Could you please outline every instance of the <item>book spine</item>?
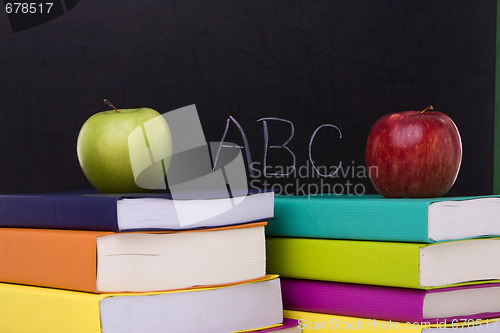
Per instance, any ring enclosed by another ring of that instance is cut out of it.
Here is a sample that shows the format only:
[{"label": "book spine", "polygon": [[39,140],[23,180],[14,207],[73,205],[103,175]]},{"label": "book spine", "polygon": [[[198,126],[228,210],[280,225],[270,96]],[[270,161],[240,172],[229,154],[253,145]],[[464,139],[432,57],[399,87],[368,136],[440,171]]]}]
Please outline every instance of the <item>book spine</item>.
[{"label": "book spine", "polygon": [[114,197],[75,195],[24,195],[2,196],[0,199],[0,226],[7,227],[41,228],[58,229],[93,230],[100,231],[119,231],[118,226],[116,205],[118,198]]},{"label": "book spine", "polygon": [[0,320],[2,333],[29,333],[40,332],[63,333],[101,333],[99,306],[99,300],[103,297],[94,294],[28,286],[0,283]]},{"label": "book spine", "polygon": [[347,316],[359,317],[406,322],[419,322],[423,320],[422,308],[426,292],[422,290],[355,284],[282,278],[281,281],[284,309],[333,314]]},{"label": "book spine", "polygon": [[412,242],[426,243],[430,242],[428,235],[428,202],[424,200],[413,201],[392,199],[383,200],[379,198],[326,198],[310,196],[295,197],[285,196],[275,196],[275,215],[277,220],[270,223],[266,231],[268,236],[320,238]]},{"label": "book spine", "polygon": [[336,240],[276,237],[268,237],[266,241],[267,245],[267,269],[283,277],[305,279],[389,286],[411,288],[420,288],[419,281],[419,244],[408,243]]},{"label": "book spine", "polygon": [[0,228],[0,259],[2,267],[0,271],[0,282],[5,282],[48,287],[96,292],[96,238],[99,233],[88,231],[38,229],[12,228]]}]

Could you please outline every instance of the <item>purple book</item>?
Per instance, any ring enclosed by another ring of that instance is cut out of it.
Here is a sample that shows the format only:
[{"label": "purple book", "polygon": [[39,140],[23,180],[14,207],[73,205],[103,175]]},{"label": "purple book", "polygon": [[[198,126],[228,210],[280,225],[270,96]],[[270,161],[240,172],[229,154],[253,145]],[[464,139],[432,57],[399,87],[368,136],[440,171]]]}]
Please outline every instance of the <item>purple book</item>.
[{"label": "purple book", "polygon": [[406,322],[428,322],[433,323],[451,322],[455,320],[484,319],[500,317],[500,283],[487,283],[477,285],[424,290],[354,284],[319,281],[281,278],[283,303],[285,309],[365,318]]}]

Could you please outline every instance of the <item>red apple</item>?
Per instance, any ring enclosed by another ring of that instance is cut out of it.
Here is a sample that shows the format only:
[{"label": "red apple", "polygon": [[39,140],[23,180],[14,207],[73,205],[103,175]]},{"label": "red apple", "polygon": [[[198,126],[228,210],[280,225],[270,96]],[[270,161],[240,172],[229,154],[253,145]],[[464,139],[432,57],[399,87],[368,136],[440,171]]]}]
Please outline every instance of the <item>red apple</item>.
[{"label": "red apple", "polygon": [[440,197],[447,193],[454,183],[456,179],[460,168],[462,156],[462,146],[460,134],[455,124],[450,117],[441,112],[434,111],[431,106],[421,111],[407,111],[388,114],[379,119],[373,126],[368,136],[366,148],[366,160],[367,170],[372,183],[378,192],[385,197],[408,197],[412,198],[423,197]]}]

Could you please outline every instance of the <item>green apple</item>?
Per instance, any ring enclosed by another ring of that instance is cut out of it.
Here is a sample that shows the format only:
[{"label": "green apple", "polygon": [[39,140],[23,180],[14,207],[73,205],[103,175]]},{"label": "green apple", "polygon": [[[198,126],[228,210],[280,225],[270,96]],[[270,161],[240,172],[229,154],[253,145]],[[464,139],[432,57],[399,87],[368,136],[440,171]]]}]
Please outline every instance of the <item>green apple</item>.
[{"label": "green apple", "polygon": [[79,133],[77,141],[77,153],[79,162],[83,172],[91,184],[102,193],[124,193],[145,192],[164,187],[165,174],[170,162],[172,150],[172,141],[170,129],[164,118],[156,111],[150,108],[117,109],[108,100],[103,101],[114,109],[94,114],[84,123]]}]

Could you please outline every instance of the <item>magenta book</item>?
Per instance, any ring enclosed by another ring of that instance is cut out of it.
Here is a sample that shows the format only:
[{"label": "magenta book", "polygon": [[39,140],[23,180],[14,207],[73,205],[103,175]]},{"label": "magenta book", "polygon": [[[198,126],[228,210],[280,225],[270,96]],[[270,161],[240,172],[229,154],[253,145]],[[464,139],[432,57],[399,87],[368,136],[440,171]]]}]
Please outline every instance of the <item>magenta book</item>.
[{"label": "magenta book", "polygon": [[439,323],[445,321],[476,319],[486,319],[500,316],[500,283],[486,283],[480,285],[423,290],[378,286],[319,281],[281,278],[283,303],[285,309],[365,318],[406,322],[422,322]]}]

